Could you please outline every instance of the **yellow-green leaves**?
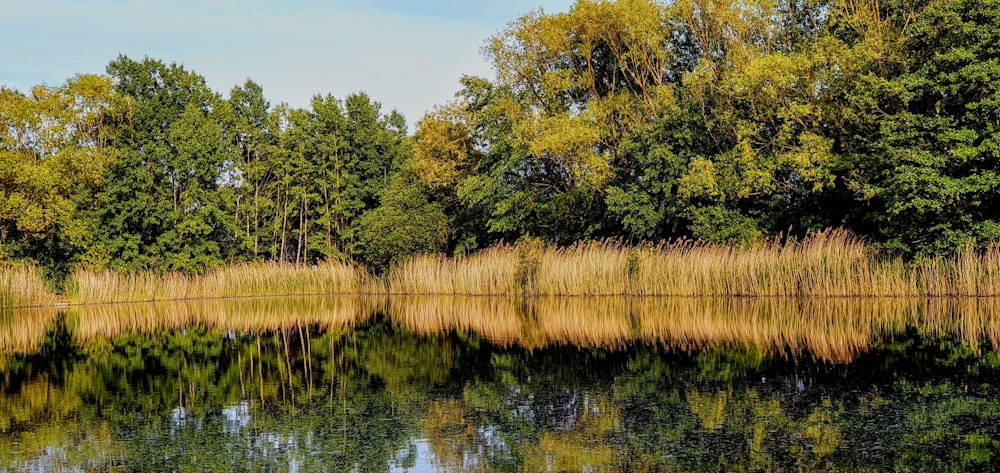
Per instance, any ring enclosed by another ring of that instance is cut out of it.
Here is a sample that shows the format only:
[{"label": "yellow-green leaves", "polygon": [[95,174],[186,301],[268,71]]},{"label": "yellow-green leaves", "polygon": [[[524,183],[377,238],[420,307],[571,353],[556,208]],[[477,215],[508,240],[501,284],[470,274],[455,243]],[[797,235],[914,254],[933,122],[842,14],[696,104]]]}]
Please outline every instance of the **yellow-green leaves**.
[{"label": "yellow-green leaves", "polygon": [[107,120],[114,115],[113,108],[117,98],[112,92],[110,79],[104,76],[77,75],[59,87],[35,86],[27,94],[7,89],[0,89],[0,244],[5,244],[5,257],[15,258],[50,259],[47,264],[65,264],[92,242],[92,232],[78,209],[78,196],[86,194],[99,187],[104,167],[113,159],[114,153],[104,146],[107,140]]},{"label": "yellow-green leaves", "polygon": [[415,137],[414,155],[411,163],[417,175],[432,188],[451,187],[455,186],[459,178],[469,171],[474,164],[475,153],[469,114],[461,107],[455,105],[440,108],[424,117],[420,122]]},{"label": "yellow-green leaves", "polygon": [[507,117],[513,124],[513,141],[524,147],[534,159],[556,166],[564,177],[555,189],[564,193],[580,186],[601,190],[612,174],[618,144],[630,129],[668,113],[675,108],[674,89],[665,81],[676,52],[668,46],[675,32],[669,20],[668,8],[652,0],[580,0],[566,13],[550,14],[538,10],[522,17],[492,39],[486,51],[496,69],[499,85],[512,91],[518,106],[508,109]]},{"label": "yellow-green leaves", "polygon": [[546,116],[540,115],[529,117],[522,122],[516,131],[525,142],[532,155],[553,162],[569,179],[563,181],[567,191],[571,186],[582,185],[600,189],[611,172],[609,155],[598,150],[602,129],[591,113],[585,113],[575,116],[564,114]]},{"label": "yellow-green leaves", "polygon": [[688,173],[680,179],[678,193],[681,198],[692,200],[690,199],[700,198],[720,201],[725,199],[725,195],[717,181],[717,173],[714,162],[703,157],[697,157],[691,161]]}]

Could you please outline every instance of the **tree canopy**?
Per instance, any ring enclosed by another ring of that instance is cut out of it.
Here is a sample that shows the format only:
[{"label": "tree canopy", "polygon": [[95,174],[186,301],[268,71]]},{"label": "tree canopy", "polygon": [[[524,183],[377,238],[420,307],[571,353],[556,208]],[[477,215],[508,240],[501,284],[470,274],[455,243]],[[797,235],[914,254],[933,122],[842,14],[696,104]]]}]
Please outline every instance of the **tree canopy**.
[{"label": "tree canopy", "polygon": [[350,259],[383,268],[417,252],[464,254],[501,242],[531,237],[562,245],[588,239],[617,238],[634,242],[686,237],[735,244],[784,233],[803,234],[829,227],[844,227],[891,251],[914,257],[943,253],[1000,238],[1000,48],[1000,2],[964,0],[614,0],[577,0],[567,12],[531,11],[488,38],[482,52],[495,69],[495,78],[463,77],[455,99],[422,117],[411,135],[403,117],[360,92],[341,98],[317,94],[305,109],[271,103],[252,79],[223,95],[210,89],[202,76],[177,64],[120,56],[109,63],[106,75],[78,75],[61,85],[0,92],[0,260],[34,260],[56,276],[77,267],[199,272],[223,264],[260,258],[302,264],[328,259]]}]

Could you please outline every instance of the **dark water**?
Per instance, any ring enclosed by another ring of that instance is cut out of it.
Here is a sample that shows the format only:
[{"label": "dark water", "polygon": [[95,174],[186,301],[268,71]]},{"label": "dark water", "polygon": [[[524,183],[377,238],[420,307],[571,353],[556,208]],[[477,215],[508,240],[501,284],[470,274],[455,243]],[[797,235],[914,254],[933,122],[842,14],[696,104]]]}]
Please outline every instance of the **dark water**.
[{"label": "dark water", "polygon": [[685,350],[640,339],[605,348],[557,341],[527,348],[462,328],[417,331],[387,313],[378,311],[344,326],[299,322],[270,329],[248,330],[203,323],[82,337],[81,315],[66,312],[49,317],[32,348],[0,358],[0,471],[636,471],[1000,471],[1000,360],[990,347],[975,346],[955,332],[929,331],[918,324],[883,333],[848,361],[831,361],[805,351],[781,352],[739,343],[723,343]]}]

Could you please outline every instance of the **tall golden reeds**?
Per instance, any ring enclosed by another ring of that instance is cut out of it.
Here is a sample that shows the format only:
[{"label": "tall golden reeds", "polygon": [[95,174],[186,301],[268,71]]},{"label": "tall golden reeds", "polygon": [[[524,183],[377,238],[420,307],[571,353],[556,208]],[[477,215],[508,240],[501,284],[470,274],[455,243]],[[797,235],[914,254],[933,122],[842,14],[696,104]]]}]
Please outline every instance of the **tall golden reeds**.
[{"label": "tall golden reeds", "polygon": [[[1000,297],[1000,245],[978,250],[971,247],[952,256],[928,259],[918,264],[906,263],[900,258],[874,254],[860,239],[843,230],[828,230],[800,240],[774,240],[739,246],[728,246],[685,240],[649,245],[628,246],[620,241],[583,242],[567,247],[548,246],[536,240],[496,246],[469,256],[450,258],[440,255],[418,255],[391,269],[385,277],[377,277],[360,265],[332,262],[311,266],[296,266],[277,263],[248,263],[210,270],[204,275],[131,273],[80,270],[73,273],[66,284],[70,302],[76,304],[267,296],[353,294],[540,296],[594,296],[611,295],[713,297]],[[0,307],[49,306],[57,300],[35,270],[27,266],[0,266]]]},{"label": "tall golden reeds", "polygon": [[[517,247],[501,245],[483,251],[467,257],[447,258],[441,255],[420,255],[410,259],[391,270],[386,277],[386,286],[390,294],[425,295],[512,295],[525,293],[519,282],[519,274],[527,270],[523,266],[528,263],[519,262],[519,253],[527,251],[523,245]],[[531,258],[523,255],[520,259]]]},{"label": "tall golden reeds", "polygon": [[[387,285],[391,294],[530,295],[568,295],[579,296],[610,295],[722,297],[726,296],[865,297],[930,295],[927,291],[933,289],[935,295],[947,291],[964,291],[969,284],[963,277],[968,276],[982,285],[992,283],[1000,295],[1000,271],[994,268],[999,251],[941,260],[942,270],[917,269],[906,265],[900,258],[878,257],[871,254],[861,240],[842,230],[831,230],[803,239],[784,242],[771,241],[741,246],[727,246],[687,240],[642,246],[627,246],[618,241],[584,242],[562,248],[531,242],[499,246],[470,257],[450,259],[439,256],[423,256],[412,259],[393,270],[388,277]],[[939,276],[931,285],[924,282],[925,277]],[[951,276],[945,269],[965,276]]]},{"label": "tall golden reeds", "polygon": [[28,265],[5,265],[0,262],[0,309],[7,308],[51,306],[56,302],[56,298],[36,268]]},{"label": "tall golden reeds", "polygon": [[204,275],[135,273],[128,274],[111,271],[100,272],[81,270],[73,273],[67,285],[71,302],[77,304],[179,300],[263,296],[353,294],[383,293],[381,283],[362,267],[353,264],[334,262],[328,262],[312,266],[298,266],[275,263],[247,263],[210,270]]},{"label": "tall golden reeds", "polygon": [[915,296],[921,294],[917,272],[906,266],[900,258],[881,258],[870,255],[861,241],[841,229],[816,234],[808,238],[780,243],[774,241],[736,247],[684,241],[660,245],[644,250],[638,260],[638,270],[634,272],[630,292],[636,295],[713,296],[877,297],[882,296]]},{"label": "tall golden reeds", "polygon": [[974,297],[991,297],[1000,296],[1000,246],[991,246],[983,250],[978,250],[970,245],[964,250],[948,257],[929,260],[919,267],[922,293],[932,297],[949,296]]}]

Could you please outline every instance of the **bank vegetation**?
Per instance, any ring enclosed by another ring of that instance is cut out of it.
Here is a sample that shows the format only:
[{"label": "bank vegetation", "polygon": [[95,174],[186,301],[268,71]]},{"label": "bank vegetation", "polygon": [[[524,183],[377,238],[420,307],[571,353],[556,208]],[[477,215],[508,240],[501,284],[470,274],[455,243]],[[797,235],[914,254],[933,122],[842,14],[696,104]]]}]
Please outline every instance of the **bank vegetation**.
[{"label": "bank vegetation", "polygon": [[[734,246],[687,240],[632,246],[619,241],[583,242],[560,248],[534,240],[496,246],[466,257],[420,255],[407,260],[380,275],[366,267],[350,263],[328,262],[312,265],[249,263],[213,269],[199,275],[180,272],[153,273],[77,270],[65,279],[65,302],[83,304],[272,296],[353,294],[508,296],[522,297],[549,296],[817,297],[1000,297],[1000,246],[972,247],[953,255],[908,262],[901,257],[881,254],[845,230],[830,230],[801,239],[776,239]],[[34,307],[54,304],[59,298],[37,268],[21,265],[0,268],[0,299],[3,307]]]}]

